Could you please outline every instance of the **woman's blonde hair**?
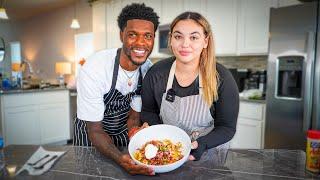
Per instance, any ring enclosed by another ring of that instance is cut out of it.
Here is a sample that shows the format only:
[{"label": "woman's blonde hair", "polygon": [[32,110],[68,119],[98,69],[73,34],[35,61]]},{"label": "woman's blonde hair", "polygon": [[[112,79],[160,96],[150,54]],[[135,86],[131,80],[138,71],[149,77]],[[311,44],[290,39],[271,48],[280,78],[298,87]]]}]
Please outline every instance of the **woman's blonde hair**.
[{"label": "woman's blonde hair", "polygon": [[213,34],[209,23],[201,14],[194,12],[184,12],[175,18],[171,24],[170,27],[169,37],[168,42],[168,46],[171,50],[172,51],[170,44],[171,44],[171,37],[173,29],[178,22],[182,20],[189,20],[189,19],[194,21],[198,24],[203,27],[204,33],[206,37],[207,39],[208,37],[208,43],[207,48],[204,48],[201,53],[200,58],[200,62],[199,66],[200,68],[200,72],[202,76],[202,80],[203,96],[205,100],[208,104],[209,106],[213,105],[211,104],[218,99],[218,85],[219,77],[218,73],[216,69],[216,63],[214,43],[213,38]]}]

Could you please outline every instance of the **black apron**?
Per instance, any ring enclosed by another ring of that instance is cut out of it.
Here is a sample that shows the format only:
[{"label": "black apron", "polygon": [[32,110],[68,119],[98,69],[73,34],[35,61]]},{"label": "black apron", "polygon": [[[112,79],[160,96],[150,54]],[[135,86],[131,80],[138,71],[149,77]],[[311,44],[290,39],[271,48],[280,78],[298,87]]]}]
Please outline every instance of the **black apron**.
[{"label": "black apron", "polygon": [[[118,49],[117,54],[115,60],[112,83],[111,88],[109,92],[105,94],[103,98],[105,106],[104,117],[102,121],[103,129],[111,138],[116,146],[119,147],[127,146],[129,142],[127,126],[128,113],[130,109],[130,104],[132,97],[136,95],[140,95],[141,88],[142,82],[142,78],[141,67],[139,70],[139,78],[137,88],[135,91],[131,92],[126,95],[124,95],[119,91],[116,88],[117,79],[119,67],[121,49]],[[73,144],[76,146],[92,146],[92,143],[90,142],[86,128],[87,125],[86,122],[76,117],[75,119],[74,132],[74,137]]]}]

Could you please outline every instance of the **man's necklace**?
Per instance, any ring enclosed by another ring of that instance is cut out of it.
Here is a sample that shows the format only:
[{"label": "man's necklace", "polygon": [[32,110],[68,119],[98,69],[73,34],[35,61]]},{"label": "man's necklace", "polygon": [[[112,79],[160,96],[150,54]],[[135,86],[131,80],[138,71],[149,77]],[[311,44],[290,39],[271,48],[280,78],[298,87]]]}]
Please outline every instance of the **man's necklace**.
[{"label": "man's necklace", "polygon": [[128,86],[131,86],[132,84],[132,79],[136,73],[138,71],[136,71],[130,76],[128,75],[126,71],[122,68],[121,67],[122,70],[125,74],[128,80],[127,81]]}]

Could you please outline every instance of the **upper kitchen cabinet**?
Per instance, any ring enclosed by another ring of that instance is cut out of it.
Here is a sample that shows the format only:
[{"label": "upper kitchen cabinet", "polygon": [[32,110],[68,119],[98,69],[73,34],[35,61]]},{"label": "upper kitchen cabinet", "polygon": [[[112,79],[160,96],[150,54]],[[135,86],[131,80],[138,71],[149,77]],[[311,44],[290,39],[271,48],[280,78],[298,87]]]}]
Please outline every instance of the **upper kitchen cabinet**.
[{"label": "upper kitchen cabinet", "polygon": [[107,34],[106,38],[107,44],[106,42],[107,48],[118,48],[122,46],[120,38],[120,29],[118,28],[117,19],[120,13],[122,8],[123,8],[122,1],[112,0],[111,2],[107,3],[106,10],[106,34]]},{"label": "upper kitchen cabinet", "polygon": [[96,51],[101,50],[107,48],[107,35],[106,30],[107,26],[106,21],[107,16],[106,15],[106,8],[107,4],[101,1],[97,1],[99,2],[95,2],[92,7],[92,14],[93,12],[92,19],[93,17],[92,21],[93,37],[93,42],[94,50]]},{"label": "upper kitchen cabinet", "polygon": [[206,16],[207,10],[206,11],[207,7],[207,0],[196,0],[198,1],[192,0],[184,0],[183,7],[184,11],[191,11],[200,13],[205,16]]},{"label": "upper kitchen cabinet", "polygon": [[268,46],[269,28],[269,24],[270,8],[277,5],[274,0],[241,0],[241,3],[239,3],[238,28],[237,53],[239,55],[259,55],[263,54],[263,55],[268,53]]},{"label": "upper kitchen cabinet", "polygon": [[239,1],[235,0],[223,0],[225,1],[217,0],[207,0],[207,8],[206,17],[211,25],[215,41],[216,54],[220,56],[227,55],[235,55],[237,51],[236,49],[237,47],[236,40],[237,42],[237,15],[238,11],[237,7]]},{"label": "upper kitchen cabinet", "polygon": [[[184,1],[182,0],[164,0],[160,1],[162,2],[160,18],[160,23],[163,24],[170,24],[175,17],[180,14],[184,11],[183,7]],[[152,4],[151,6],[153,7]]]},{"label": "upper kitchen cabinet", "polygon": [[[108,48],[112,48],[121,47],[121,43],[119,35],[119,29],[117,26],[117,18],[122,8],[133,2],[142,2],[151,7],[157,12],[160,18],[160,25],[170,24],[176,16],[185,11],[193,11],[198,12],[207,18],[211,25],[215,41],[216,53],[218,56],[251,55],[256,55],[267,54],[268,50],[268,42],[269,20],[270,7],[277,7],[280,1],[276,0],[200,0],[196,1],[192,0],[177,0],[173,1],[169,0],[119,0],[112,0],[108,1],[100,1],[105,4],[103,8],[99,2],[93,4],[93,18],[98,18],[99,20],[93,19],[93,27],[95,43],[95,50],[102,49],[101,47]],[[157,30],[153,51],[150,57],[155,58],[163,58],[169,56],[159,52],[159,34]]]},{"label": "upper kitchen cabinet", "polygon": [[278,1],[277,7],[283,7],[290,6],[294,5],[301,4],[301,2],[297,0],[278,0]]}]

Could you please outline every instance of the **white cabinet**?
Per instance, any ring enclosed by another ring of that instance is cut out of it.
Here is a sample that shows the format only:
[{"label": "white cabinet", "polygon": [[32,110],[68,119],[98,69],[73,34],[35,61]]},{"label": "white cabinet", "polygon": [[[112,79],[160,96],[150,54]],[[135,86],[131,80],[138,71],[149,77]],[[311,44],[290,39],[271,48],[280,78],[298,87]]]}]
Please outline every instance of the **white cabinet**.
[{"label": "white cabinet", "polygon": [[217,0],[211,0],[207,2],[207,12],[205,17],[207,18],[211,26],[214,37],[216,52],[216,54],[220,56],[225,55],[235,55],[237,46],[237,20],[238,8],[237,8],[239,1],[235,0],[223,0],[225,1]]},{"label": "white cabinet", "polygon": [[241,3],[239,3],[238,28],[238,51],[237,53],[241,55],[262,54],[267,54],[268,52],[269,23],[270,9],[274,4],[272,0],[241,0]]},{"label": "white cabinet", "polygon": [[246,149],[262,149],[264,146],[264,139],[265,117],[265,104],[260,103],[248,102],[241,101],[240,104],[239,114],[237,124],[237,129],[235,135],[231,141],[231,148]]},{"label": "white cabinet", "polygon": [[184,11],[183,6],[183,0],[162,0],[162,4],[161,13],[160,20],[161,24],[170,24],[173,20],[173,19]]},{"label": "white cabinet", "polygon": [[299,4],[303,4],[299,1],[297,0],[278,0],[278,7],[283,7],[295,5]]},{"label": "white cabinet", "polygon": [[[268,48],[268,41],[269,21],[270,7],[275,7],[279,4],[278,0],[197,0],[161,0],[157,1],[153,0],[112,0],[108,1],[102,1],[93,5],[93,26],[95,45],[101,47],[105,45],[108,48],[114,48],[121,47],[121,42],[119,36],[119,29],[117,25],[117,18],[123,7],[134,2],[143,2],[148,6],[152,7],[159,15],[161,25],[171,23],[176,16],[185,11],[193,11],[198,12],[205,16],[211,25],[215,41],[216,53],[218,56],[235,55],[246,55],[267,54]],[[154,48],[151,57],[158,58],[166,57],[166,55],[158,52],[158,32],[156,32],[156,36]],[[101,7],[100,3],[105,3],[105,5]],[[98,18],[100,20],[94,20]]]},{"label": "white cabinet", "polygon": [[103,2],[99,1],[97,2],[95,2],[92,7],[92,21],[93,39],[94,50],[97,51],[107,48],[107,37],[106,28],[107,30],[106,23],[106,17],[107,19],[106,12],[106,8],[107,4]]},{"label": "white cabinet", "polygon": [[242,118],[238,118],[237,129],[236,134],[232,142],[231,148],[241,148],[248,149],[246,148],[253,149],[260,149],[261,147],[262,129],[262,123],[263,122],[254,120]]},{"label": "white cabinet", "polygon": [[48,103],[39,105],[39,122],[41,131],[40,134],[41,140],[41,144],[45,144],[55,142],[57,142],[70,139],[70,127],[68,126],[70,121],[69,118],[70,114],[69,109],[69,103]]},{"label": "white cabinet", "polygon": [[1,95],[1,116],[2,134],[4,138],[6,146],[12,144],[46,144],[70,140],[70,111],[69,90],[58,90],[56,91],[51,91],[27,93],[5,94]]},{"label": "white cabinet", "polygon": [[5,145],[16,144],[39,144],[40,140],[39,131],[39,122],[36,120],[38,119],[37,115],[37,111],[36,107],[32,106],[24,106],[20,107],[16,107],[6,108],[4,112],[4,116],[5,120],[4,125],[4,132]]}]

